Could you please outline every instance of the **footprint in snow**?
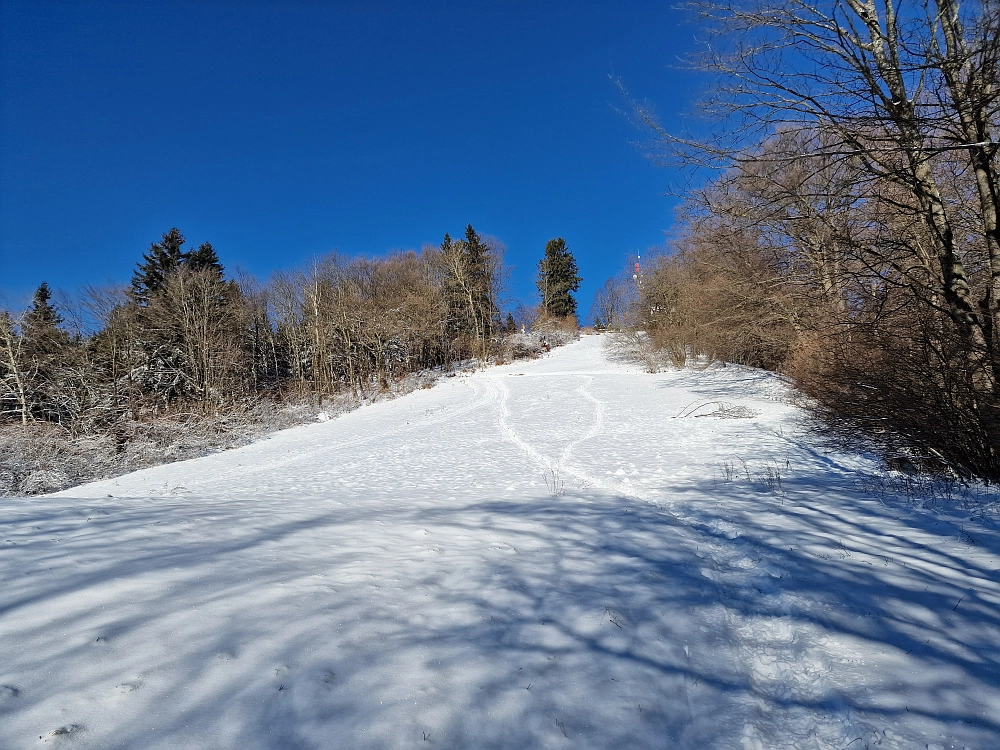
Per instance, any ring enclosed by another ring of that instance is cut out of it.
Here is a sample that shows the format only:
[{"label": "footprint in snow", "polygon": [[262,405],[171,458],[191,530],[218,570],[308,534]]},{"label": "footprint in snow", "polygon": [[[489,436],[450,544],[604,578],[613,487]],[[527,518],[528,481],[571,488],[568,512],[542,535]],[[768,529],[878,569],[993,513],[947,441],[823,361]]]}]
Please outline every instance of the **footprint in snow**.
[{"label": "footprint in snow", "polygon": [[75,723],[62,726],[49,732],[47,735],[40,735],[39,739],[46,742],[50,739],[62,736],[73,735],[81,733],[84,729],[84,725]]},{"label": "footprint in snow", "polygon": [[710,529],[713,534],[724,536],[729,539],[736,539],[740,534],[739,529],[733,524],[723,521],[716,521],[711,524]]}]

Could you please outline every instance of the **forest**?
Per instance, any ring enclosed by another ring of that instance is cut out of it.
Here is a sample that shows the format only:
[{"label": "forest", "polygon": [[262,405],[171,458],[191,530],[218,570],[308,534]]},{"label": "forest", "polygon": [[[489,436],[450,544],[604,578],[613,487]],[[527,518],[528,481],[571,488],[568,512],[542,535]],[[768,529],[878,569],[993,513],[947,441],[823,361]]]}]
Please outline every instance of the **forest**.
[{"label": "forest", "polygon": [[[349,408],[425,384],[459,366],[535,355],[576,330],[574,292],[579,284],[575,261],[561,238],[551,241],[539,266],[540,308],[501,313],[506,275],[502,242],[478,234],[470,224],[460,240],[446,234],[441,245],[372,259],[327,255],[298,270],[278,272],[263,285],[252,278],[229,278],[210,242],[188,249],[179,228],[169,230],[143,254],[128,288],[88,290],[73,311],[60,311],[44,281],[23,313],[0,312],[0,492],[31,494],[237,444],[260,433]],[[65,313],[94,321],[89,328],[68,326]]]}]

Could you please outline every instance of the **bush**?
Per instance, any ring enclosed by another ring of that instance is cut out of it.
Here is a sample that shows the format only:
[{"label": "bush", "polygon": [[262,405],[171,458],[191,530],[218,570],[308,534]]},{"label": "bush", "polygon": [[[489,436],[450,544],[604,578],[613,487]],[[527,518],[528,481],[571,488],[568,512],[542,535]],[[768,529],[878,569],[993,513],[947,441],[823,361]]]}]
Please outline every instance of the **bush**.
[{"label": "bush", "polygon": [[[146,421],[122,420],[106,431],[79,436],[50,423],[38,422],[25,425],[10,424],[0,426],[0,496],[29,496],[58,491],[86,482],[109,478],[152,466],[196,457],[245,444],[267,432],[314,420],[315,408],[302,403],[280,405],[274,402],[262,401],[252,409],[210,417],[199,413],[176,414]],[[334,411],[333,405],[326,405],[327,412]]]},{"label": "bush", "polygon": [[1000,465],[996,457],[997,408],[976,385],[968,366],[968,345],[957,335],[948,318],[903,306],[876,323],[847,325],[802,340],[785,368],[798,389],[809,398],[804,405],[819,420],[822,430],[842,443],[872,447],[892,466],[935,473],[945,471],[959,477],[1000,478]]}]

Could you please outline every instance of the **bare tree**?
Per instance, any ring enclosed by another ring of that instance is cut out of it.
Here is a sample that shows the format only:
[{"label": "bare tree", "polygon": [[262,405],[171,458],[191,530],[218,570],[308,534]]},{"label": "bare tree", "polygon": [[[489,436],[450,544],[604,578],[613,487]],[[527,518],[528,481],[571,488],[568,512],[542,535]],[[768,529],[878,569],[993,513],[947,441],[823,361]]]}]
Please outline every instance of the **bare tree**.
[{"label": "bare tree", "polygon": [[[756,159],[756,143],[775,128],[824,132],[823,154],[857,161],[868,178],[896,184],[913,202],[899,208],[917,211],[929,228],[942,280],[942,302],[983,362],[975,368],[986,389],[993,388],[993,335],[1000,312],[1000,246],[997,242],[998,195],[995,163],[997,115],[996,74],[1000,48],[997,6],[992,3],[963,6],[956,0],[940,0],[928,7],[885,0],[835,0],[820,4],[788,0],[761,4],[699,4],[695,6],[705,19],[714,22],[718,36],[699,64],[724,76],[724,82],[707,102],[708,112],[738,126],[709,146],[666,133],[647,110],[638,109],[644,120],[661,134],[669,156],[690,156],[693,150],[720,165]],[[979,201],[987,280],[976,301],[948,204],[935,173],[935,160],[962,152]]]},{"label": "bare tree", "polygon": [[484,358],[488,356],[500,327],[499,304],[504,282],[503,245],[496,238],[480,237],[470,224],[466,229],[466,239],[454,241],[446,234],[440,249],[436,254],[442,291],[448,308],[450,332],[467,338],[473,355]]},{"label": "bare tree", "polygon": [[[26,371],[27,365],[23,352],[23,339],[18,330],[19,323],[13,319],[7,311],[0,311],[0,388],[0,405],[13,402],[14,406],[13,412],[17,414],[20,422],[26,426],[30,420],[27,381],[31,374]],[[0,414],[11,412],[5,408]]]},{"label": "bare tree", "polygon": [[799,264],[798,279],[818,283],[840,322],[857,327],[862,320],[879,321],[901,331],[897,310],[919,311],[919,341],[901,357],[912,367],[918,351],[942,364],[927,371],[930,382],[966,383],[950,389],[955,407],[949,415],[982,435],[965,442],[986,451],[973,461],[981,474],[1000,475],[1000,248],[997,225],[1000,202],[997,177],[998,67],[1000,60],[1000,6],[991,1],[980,3],[940,0],[925,4],[887,0],[766,0],[760,3],[698,3],[691,6],[712,29],[710,44],[696,64],[719,75],[720,82],[703,104],[719,125],[710,139],[694,139],[667,132],[647,108],[635,108],[641,120],[658,134],[663,159],[732,170],[752,218],[763,242],[789,249],[783,256]]},{"label": "bare tree", "polygon": [[630,324],[631,313],[634,305],[637,288],[635,280],[619,275],[607,279],[602,287],[596,292],[591,312],[592,316],[609,329],[619,329],[624,328]]}]

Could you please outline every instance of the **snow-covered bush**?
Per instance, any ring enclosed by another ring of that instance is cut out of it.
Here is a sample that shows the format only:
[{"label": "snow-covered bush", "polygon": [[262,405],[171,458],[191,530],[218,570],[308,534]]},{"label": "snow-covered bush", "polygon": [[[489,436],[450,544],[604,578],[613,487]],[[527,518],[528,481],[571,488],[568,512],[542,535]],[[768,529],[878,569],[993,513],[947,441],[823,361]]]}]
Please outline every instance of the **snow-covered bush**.
[{"label": "snow-covered bush", "polygon": [[503,341],[503,355],[505,359],[513,359],[534,358],[539,356],[555,347],[562,346],[578,339],[579,332],[575,333],[556,328],[539,330],[535,327],[530,331],[512,334]]},{"label": "snow-covered bush", "polygon": [[45,422],[0,425],[0,496],[32,496],[61,490],[86,482],[117,476],[144,468],[198,457],[246,444],[265,434],[297,425],[315,422],[321,413],[330,419],[353,410],[367,402],[390,399],[433,384],[441,374],[431,370],[411,374],[391,382],[387,390],[372,393],[368,398],[345,393],[325,397],[321,408],[312,397],[282,402],[264,399],[242,409],[209,416],[198,413],[178,413],[142,421],[122,420],[104,431],[77,436],[58,426]]},{"label": "snow-covered bush", "polygon": [[671,367],[684,367],[685,360],[678,361],[668,349],[657,347],[650,336],[644,331],[622,331],[607,334],[605,340],[605,346],[610,358],[614,360],[641,365],[647,372],[655,373]]}]

